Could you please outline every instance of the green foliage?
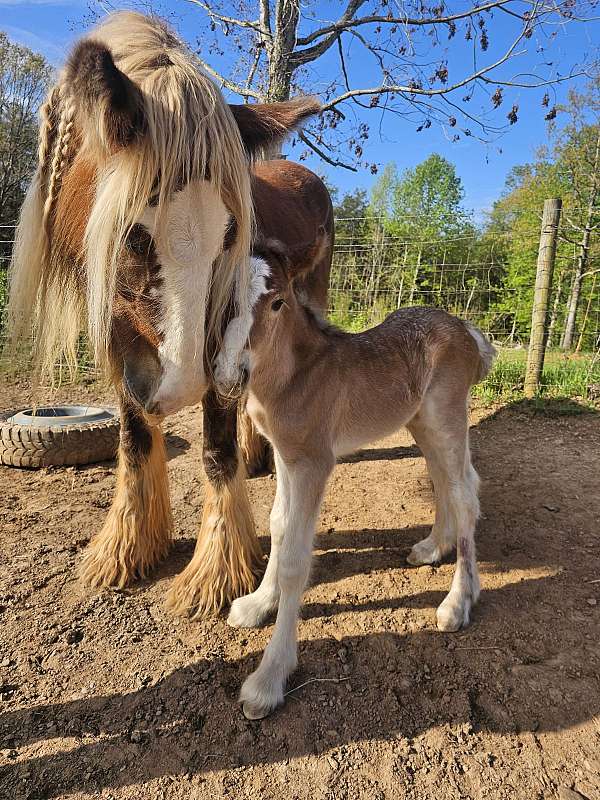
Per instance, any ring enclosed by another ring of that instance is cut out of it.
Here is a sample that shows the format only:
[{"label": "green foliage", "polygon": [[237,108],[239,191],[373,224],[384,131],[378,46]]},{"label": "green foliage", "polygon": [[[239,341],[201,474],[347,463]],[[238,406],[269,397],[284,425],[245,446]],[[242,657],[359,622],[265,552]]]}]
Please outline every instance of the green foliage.
[{"label": "green foliage", "polygon": [[8,224],[16,220],[28,180],[35,166],[37,146],[37,111],[48,89],[52,70],[43,57],[20,45],[10,42],[6,35],[0,30],[0,224]]},{"label": "green foliage", "polygon": [[[595,402],[599,399],[600,385],[600,360],[597,355],[567,356],[558,351],[547,353],[538,397],[543,399],[565,397],[578,398],[587,402]],[[472,391],[474,396],[486,402],[510,402],[522,398],[523,392],[527,355],[525,349],[501,351],[490,374],[484,382],[474,387]]]},{"label": "green foliage", "polygon": [[[8,226],[16,222],[29,179],[35,167],[37,151],[37,111],[48,89],[52,70],[43,57],[20,45],[10,42],[6,35],[0,30],[0,226]],[[13,234],[12,228],[0,227],[0,336],[3,329],[3,313],[7,298],[7,271]]]},{"label": "green foliage", "polygon": [[[487,306],[488,287],[482,292],[479,264],[482,246],[470,215],[462,206],[464,191],[453,165],[435,153],[415,168],[400,175],[393,164],[387,166],[373,188],[369,203],[364,192],[356,192],[343,198],[336,206],[337,229],[331,300],[334,319],[345,327],[356,330],[379,321],[396,308],[407,305],[434,304],[468,316],[480,316]],[[485,280],[489,280],[494,270],[489,270]],[[347,220],[353,213],[355,221]]]}]

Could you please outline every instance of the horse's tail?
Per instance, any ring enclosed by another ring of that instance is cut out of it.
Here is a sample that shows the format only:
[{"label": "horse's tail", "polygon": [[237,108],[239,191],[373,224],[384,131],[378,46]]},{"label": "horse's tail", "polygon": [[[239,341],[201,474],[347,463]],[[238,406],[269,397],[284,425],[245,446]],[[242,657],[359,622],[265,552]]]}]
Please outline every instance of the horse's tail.
[{"label": "horse's tail", "polygon": [[479,354],[479,360],[475,383],[481,382],[489,373],[497,354],[496,348],[492,344],[488,338],[475,326],[468,322],[464,322],[469,333],[475,341]]}]

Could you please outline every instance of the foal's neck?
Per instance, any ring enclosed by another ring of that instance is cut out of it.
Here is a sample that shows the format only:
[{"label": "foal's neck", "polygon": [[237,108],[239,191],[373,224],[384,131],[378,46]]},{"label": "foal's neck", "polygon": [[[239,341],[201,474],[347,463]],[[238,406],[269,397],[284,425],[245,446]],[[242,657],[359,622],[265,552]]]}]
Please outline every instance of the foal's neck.
[{"label": "foal's neck", "polygon": [[283,390],[298,374],[308,374],[314,364],[328,358],[332,343],[331,327],[310,308],[299,301],[295,306],[287,311],[287,315],[271,333],[266,341],[256,342],[253,348],[253,374],[256,384],[267,378],[271,389],[278,383]]}]

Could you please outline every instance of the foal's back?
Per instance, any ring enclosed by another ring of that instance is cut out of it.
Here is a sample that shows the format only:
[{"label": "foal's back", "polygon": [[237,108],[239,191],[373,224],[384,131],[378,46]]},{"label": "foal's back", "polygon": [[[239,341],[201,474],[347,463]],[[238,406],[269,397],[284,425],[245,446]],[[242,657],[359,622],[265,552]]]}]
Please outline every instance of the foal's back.
[{"label": "foal's back", "polygon": [[449,402],[462,406],[463,414],[470,387],[476,382],[480,373],[480,351],[474,334],[464,322],[439,309],[415,307],[398,310],[388,316],[380,325],[358,334],[330,333],[331,354],[336,364],[338,394],[334,449],[340,454],[393,432],[410,421],[430,395],[445,394]]}]

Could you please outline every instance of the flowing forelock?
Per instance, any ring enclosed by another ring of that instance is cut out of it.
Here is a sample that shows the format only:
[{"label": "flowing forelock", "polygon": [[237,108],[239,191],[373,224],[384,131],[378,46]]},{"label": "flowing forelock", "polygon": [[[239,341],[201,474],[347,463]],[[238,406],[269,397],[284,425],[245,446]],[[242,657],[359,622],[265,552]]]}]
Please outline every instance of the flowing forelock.
[{"label": "flowing forelock", "polygon": [[[46,368],[62,355],[72,362],[80,326],[70,318],[61,328],[62,308],[48,308],[49,300],[71,309],[87,307],[88,332],[97,361],[105,364],[109,350],[112,312],[120,253],[132,226],[139,220],[151,196],[157,193],[157,226],[164,224],[166,206],[173,193],[191,180],[210,180],[236,223],[237,237],[213,266],[206,336],[220,342],[222,313],[231,296],[235,279],[243,296],[249,281],[248,259],[253,229],[253,213],[249,168],[238,126],[218,87],[202,72],[193,54],[162,21],[130,11],[112,14],[86,37],[109,48],[117,68],[140,90],[145,120],[144,132],[128,145],[110,153],[98,113],[98,126],[82,137],[64,136],[74,125],[71,94],[64,71],[46,104],[45,122],[40,129],[40,162],[22,212],[13,262],[11,299],[14,328],[22,327],[29,305],[42,352],[41,362]],[[81,285],[65,274],[72,265],[58,264],[52,254],[50,224],[63,170],[68,162],[68,147],[81,146],[97,168],[96,192],[85,233],[82,263],[85,271],[85,297]],[[35,269],[32,258],[41,264]],[[45,317],[54,315],[51,324]]]}]

